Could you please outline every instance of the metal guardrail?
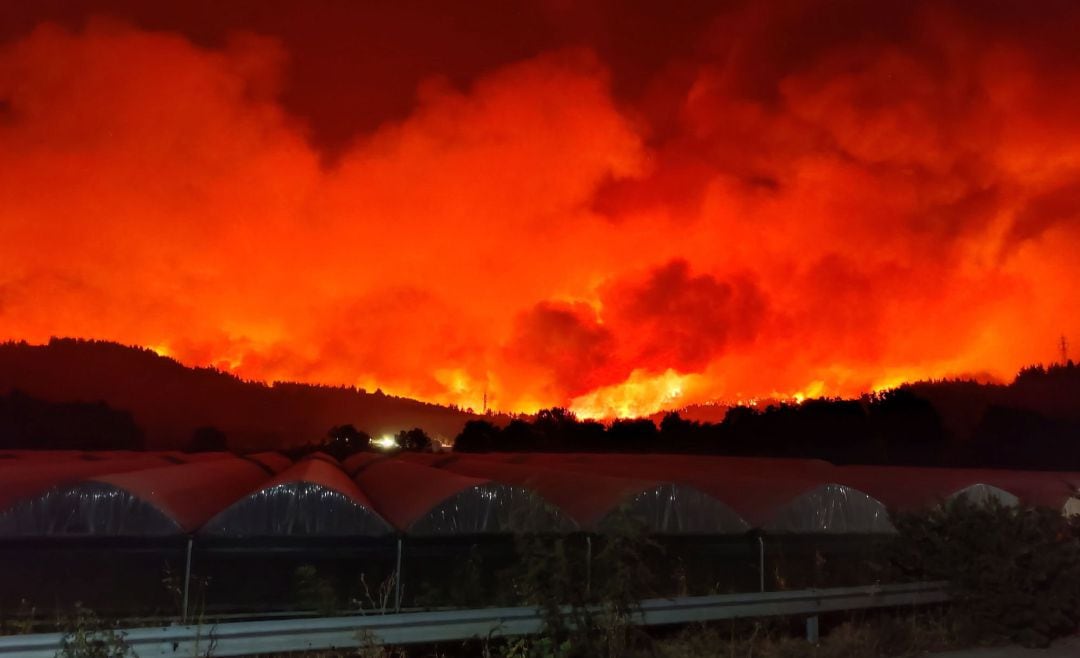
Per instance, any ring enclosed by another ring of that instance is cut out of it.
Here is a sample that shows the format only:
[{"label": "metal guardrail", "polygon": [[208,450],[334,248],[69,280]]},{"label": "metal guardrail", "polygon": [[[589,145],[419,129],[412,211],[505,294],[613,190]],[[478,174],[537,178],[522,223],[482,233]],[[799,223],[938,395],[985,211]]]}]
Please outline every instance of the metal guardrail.
[{"label": "metal guardrail", "polygon": [[[371,641],[388,645],[418,644],[537,633],[542,630],[542,620],[537,608],[513,607],[322,618],[238,622],[213,625],[137,628],[125,630],[125,639],[140,658],[173,658],[203,656],[236,656],[297,651],[354,648]],[[884,607],[912,606],[948,601],[946,582],[922,582],[909,584],[769,592],[644,600],[632,621],[641,625],[660,625],[773,616],[808,616],[808,632],[816,636],[816,615],[823,612]],[[0,637],[0,658],[55,658],[64,634],[52,633]]]}]

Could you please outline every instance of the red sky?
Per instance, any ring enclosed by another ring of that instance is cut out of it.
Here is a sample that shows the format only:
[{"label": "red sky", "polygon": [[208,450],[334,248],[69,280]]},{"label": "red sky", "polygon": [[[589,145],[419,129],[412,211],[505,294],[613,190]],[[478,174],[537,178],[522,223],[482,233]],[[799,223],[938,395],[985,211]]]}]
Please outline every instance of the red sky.
[{"label": "red sky", "polygon": [[620,2],[364,2],[46,0],[0,7],[0,339],[46,340],[51,335],[94,337],[153,347],[191,365],[217,365],[249,378],[341,383],[478,408],[486,389],[492,407],[520,411],[565,404],[585,414],[636,413],[693,402],[773,396],[848,395],[917,378],[963,375],[1007,379],[1022,365],[1056,358],[1059,335],[1080,342],[1080,40],[1080,8],[1071,2]]}]

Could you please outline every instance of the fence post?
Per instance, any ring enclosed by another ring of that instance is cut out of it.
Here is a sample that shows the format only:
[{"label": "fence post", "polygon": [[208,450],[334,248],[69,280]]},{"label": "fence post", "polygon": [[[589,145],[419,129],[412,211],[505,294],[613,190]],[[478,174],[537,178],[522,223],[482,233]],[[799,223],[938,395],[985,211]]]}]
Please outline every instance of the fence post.
[{"label": "fence post", "polygon": [[587,598],[591,596],[591,577],[592,547],[591,536],[586,535],[586,575],[585,592]]},{"label": "fence post", "polygon": [[817,645],[819,638],[819,619],[817,615],[814,615],[807,618],[806,623],[806,637],[808,642]]},{"label": "fence post", "polygon": [[763,536],[759,534],[758,536],[759,550],[759,576],[760,592],[766,592],[765,583],[765,557]]},{"label": "fence post", "polygon": [[402,596],[402,564],[403,542],[403,538],[399,536],[397,540],[396,565],[395,572],[395,612],[400,612]]},{"label": "fence post", "polygon": [[181,619],[182,623],[186,623],[188,618],[189,598],[189,592],[191,572],[191,568],[193,545],[193,539],[190,535],[187,540],[186,553],[186,560],[183,589]]}]

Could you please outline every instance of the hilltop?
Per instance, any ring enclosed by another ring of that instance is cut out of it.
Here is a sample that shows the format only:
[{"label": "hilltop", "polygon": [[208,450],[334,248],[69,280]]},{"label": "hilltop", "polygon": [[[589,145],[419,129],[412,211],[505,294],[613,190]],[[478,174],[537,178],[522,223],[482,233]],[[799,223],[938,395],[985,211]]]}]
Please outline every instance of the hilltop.
[{"label": "hilltop", "polygon": [[150,350],[103,341],[54,338],[46,346],[12,342],[0,344],[0,396],[16,391],[33,398],[58,403],[105,403],[110,408],[128,412],[144,435],[147,449],[170,448],[184,446],[199,427],[214,427],[225,433],[231,449],[244,450],[291,446],[324,436],[331,426],[349,423],[374,435],[420,426],[432,435],[452,439],[468,420],[480,417],[454,408],[352,388],[277,382],[270,384],[242,380],[233,375],[210,368],[190,368]]}]

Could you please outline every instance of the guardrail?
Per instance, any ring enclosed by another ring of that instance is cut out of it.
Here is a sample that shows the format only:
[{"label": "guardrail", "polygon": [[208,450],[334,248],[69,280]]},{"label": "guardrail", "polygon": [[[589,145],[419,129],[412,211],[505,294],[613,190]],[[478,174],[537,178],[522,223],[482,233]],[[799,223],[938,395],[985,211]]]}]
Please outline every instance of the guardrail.
[{"label": "guardrail", "polygon": [[[298,651],[354,648],[371,641],[389,645],[417,644],[540,633],[543,623],[538,610],[529,606],[304,619],[239,622],[212,625],[135,628],[125,630],[125,639],[140,658],[174,658],[200,656],[237,656]],[[644,600],[632,621],[647,626],[773,616],[807,616],[808,639],[816,640],[818,613],[880,607],[914,606],[948,601],[946,582],[924,582],[908,584],[770,592]],[[55,658],[64,634],[52,633],[0,637],[0,658]]]}]

